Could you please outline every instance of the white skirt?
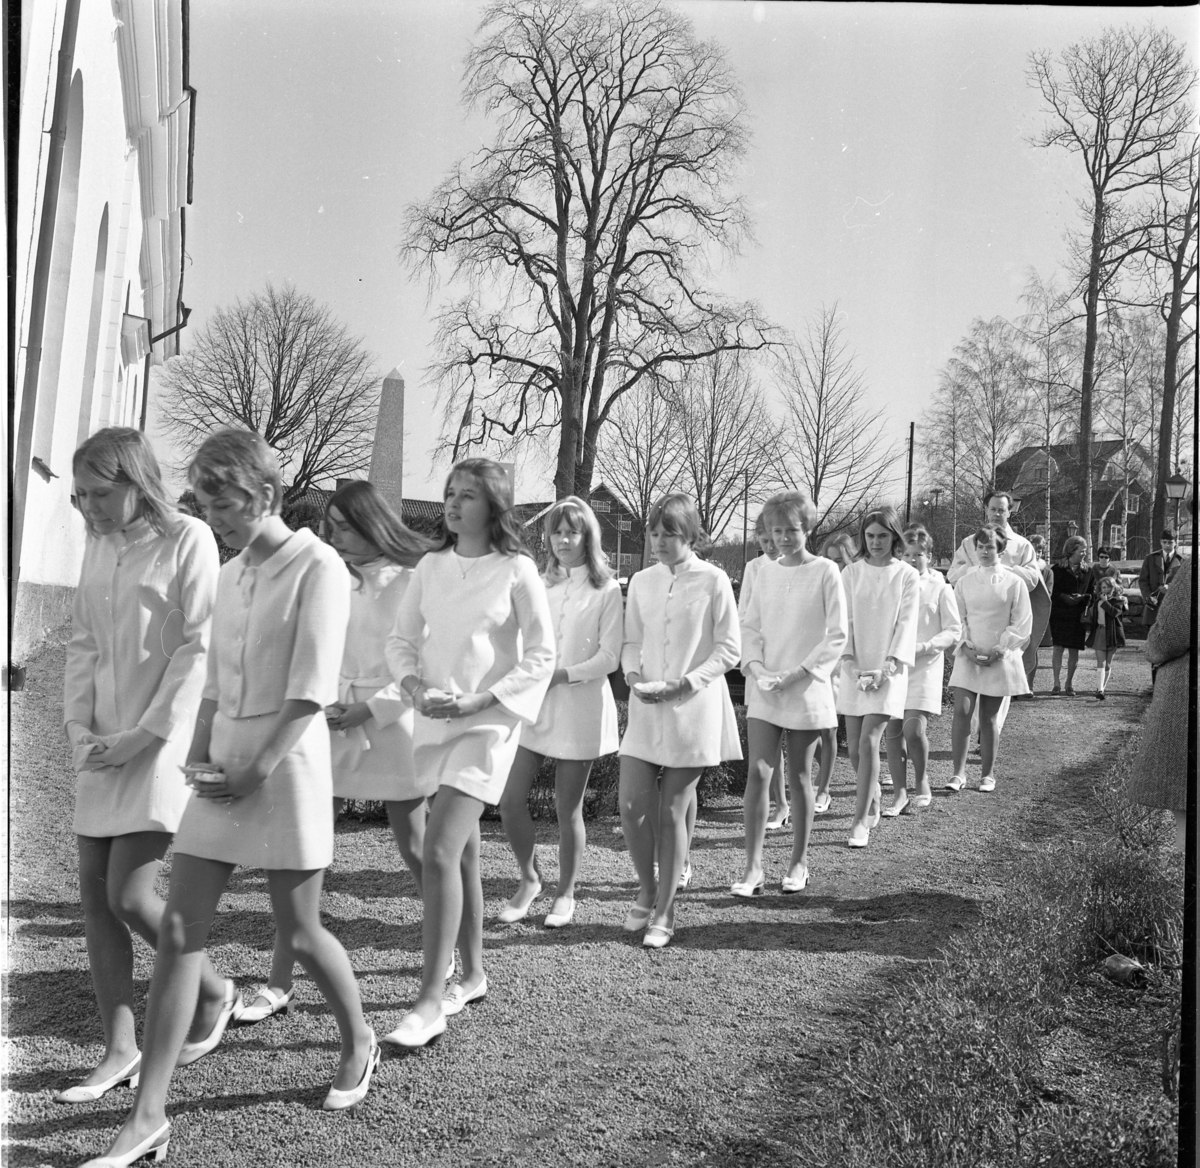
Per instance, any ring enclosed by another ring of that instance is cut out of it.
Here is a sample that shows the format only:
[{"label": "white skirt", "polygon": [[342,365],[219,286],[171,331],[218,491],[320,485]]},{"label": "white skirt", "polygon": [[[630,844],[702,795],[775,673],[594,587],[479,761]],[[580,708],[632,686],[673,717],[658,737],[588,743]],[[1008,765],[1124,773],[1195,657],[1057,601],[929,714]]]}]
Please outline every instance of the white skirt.
[{"label": "white skirt", "polygon": [[912,708],[907,700],[908,680],[908,667],[902,664],[892,676],[883,678],[878,688],[866,691],[860,690],[853,663],[842,660],[836,711],[847,716],[861,717],[870,714],[883,714],[890,718],[901,718],[905,708]]},{"label": "white skirt", "polygon": [[940,716],[942,712],[942,704],[944,669],[944,652],[939,652],[932,657],[918,661],[909,675],[905,709],[918,711],[935,716]]},{"label": "white skirt", "polygon": [[828,680],[806,675],[782,691],[763,692],[752,677],[746,677],[747,717],[761,720],[778,727],[797,730],[815,730],[837,727],[837,715],[833,687]]},{"label": "white skirt", "polygon": [[522,728],[520,744],[530,750],[553,759],[590,760],[615,752],[619,746],[619,738],[616,707],[608,677],[578,683],[553,685],[548,691],[536,723]]},{"label": "white skirt", "polygon": [[[320,711],[313,716],[296,744],[254,792],[228,803],[191,796],[174,842],[174,851],[214,860],[270,870],[313,870],[326,868],[333,859],[332,787],[329,732]],[[235,720],[218,712],[214,720],[209,755],[212,763],[223,766],[251,760],[258,754],[274,723],[275,713]]]},{"label": "white skirt", "polygon": [[[399,720],[381,728],[373,717],[349,732],[331,732],[331,754],[334,795],[340,798],[380,801],[399,801],[416,799],[431,795],[436,791],[436,784],[419,777],[415,766],[413,738],[415,714],[411,706],[406,706]],[[348,698],[349,703],[363,702],[379,691],[377,686],[351,686]]]},{"label": "white skirt", "polygon": [[498,804],[507,781],[520,739],[522,720],[498,703],[468,718],[436,719],[417,714],[414,727],[414,763],[422,785],[431,784],[435,790],[442,786],[454,788],[491,805]]},{"label": "white skirt", "polygon": [[189,726],[169,740],[147,748],[119,768],[96,771],[81,770],[77,775],[73,825],[74,834],[98,838],[105,838],[137,832],[174,833],[178,828],[191,794],[180,768],[185,763],[192,733]]},{"label": "white skirt", "polygon": [[703,689],[672,702],[644,703],[631,693],[627,729],[618,753],[660,766],[681,768],[717,766],[722,760],[743,758],[735,716],[726,681],[722,675]]},{"label": "white skirt", "polygon": [[1015,651],[1006,652],[1002,658],[991,666],[982,667],[970,657],[963,646],[955,656],[949,684],[977,694],[992,696],[1010,696],[1030,693],[1022,653]]}]

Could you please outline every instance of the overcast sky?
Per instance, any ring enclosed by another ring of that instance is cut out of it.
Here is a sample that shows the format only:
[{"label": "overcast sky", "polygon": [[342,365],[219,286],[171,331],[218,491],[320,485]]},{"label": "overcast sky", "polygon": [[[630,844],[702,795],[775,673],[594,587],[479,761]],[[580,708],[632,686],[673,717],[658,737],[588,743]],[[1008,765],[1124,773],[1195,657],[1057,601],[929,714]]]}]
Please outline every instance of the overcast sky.
[{"label": "overcast sky", "polygon": [[[1063,264],[1083,173],[1077,160],[1027,145],[1046,117],[1025,76],[1031,50],[1059,50],[1112,24],[1158,22],[1195,47],[1197,10],[895,4],[690,2],[681,4],[702,36],[722,43],[745,92],[754,136],[740,185],[755,224],[755,240],[711,280],[726,294],[758,299],[770,319],[791,330],[835,300],[873,402],[884,409],[899,442],[927,404],[940,368],[975,317],[1014,316],[1030,268],[1049,276]],[[329,306],[377,357],[380,373],[399,367],[408,383],[404,494],[438,498],[445,469],[430,462],[437,417],[423,371],[430,361],[434,310],[423,284],[410,281],[397,260],[405,205],[425,198],[453,165],[488,138],[487,123],[461,106],[462,64],[484,5],[463,0],[208,0],[191,6],[191,82],[197,91],[193,204],[189,209],[184,301],[194,310],[182,344],[215,310],[272,282],[290,282]],[[518,500],[550,498],[553,486],[532,460],[518,469]]]}]

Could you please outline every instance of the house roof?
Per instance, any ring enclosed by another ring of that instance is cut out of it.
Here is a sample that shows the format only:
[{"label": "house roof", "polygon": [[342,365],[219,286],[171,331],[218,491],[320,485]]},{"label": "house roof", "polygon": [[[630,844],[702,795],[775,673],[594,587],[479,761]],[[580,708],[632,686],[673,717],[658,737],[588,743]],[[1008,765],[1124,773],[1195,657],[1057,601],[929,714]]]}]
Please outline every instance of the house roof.
[{"label": "house roof", "polygon": [[[1056,443],[1049,446],[1037,445],[1025,446],[999,463],[996,468],[996,484],[1015,488],[1032,484],[1030,480],[1033,470],[1046,464],[1048,452],[1051,473],[1056,476],[1061,473],[1063,462],[1078,462],[1078,445],[1074,443]],[[1130,457],[1130,468],[1134,481],[1140,481],[1144,475],[1152,477],[1149,453],[1136,441],[1124,442],[1118,439],[1100,439],[1093,442],[1093,464],[1099,478],[1118,455],[1127,447]]]}]

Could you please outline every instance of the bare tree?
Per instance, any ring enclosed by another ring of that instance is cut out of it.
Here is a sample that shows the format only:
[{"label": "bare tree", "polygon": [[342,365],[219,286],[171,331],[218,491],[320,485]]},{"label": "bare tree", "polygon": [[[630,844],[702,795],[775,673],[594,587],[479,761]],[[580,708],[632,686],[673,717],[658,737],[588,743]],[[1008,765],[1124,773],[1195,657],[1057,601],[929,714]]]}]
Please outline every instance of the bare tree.
[{"label": "bare tree", "polygon": [[868,407],[862,374],[855,368],[854,357],[844,342],[836,303],[807,322],[804,334],[783,350],[777,361],[777,377],[786,415],[776,460],[776,473],[785,484],[807,490],[817,509],[816,528],[824,531],[879,497],[893,483],[898,454],[895,444],[887,442],[882,411]]},{"label": "bare tree", "polygon": [[1034,146],[1063,148],[1083,159],[1090,190],[1081,205],[1088,232],[1079,247],[1079,284],[1085,329],[1081,376],[1079,485],[1082,531],[1090,541],[1092,533],[1092,484],[1093,400],[1101,299],[1115,279],[1121,264],[1145,242],[1140,224],[1130,220],[1123,199],[1156,181],[1162,159],[1175,153],[1182,136],[1191,128],[1190,96],[1196,72],[1188,61],[1185,47],[1164,30],[1149,27],[1144,30],[1109,28],[1100,37],[1069,46],[1055,63],[1045,50],[1030,55],[1029,80],[1040,92],[1054,120],[1033,142]]},{"label": "bare tree", "polygon": [[1022,297],[1027,307],[1016,326],[1026,350],[1025,374],[1031,422],[1046,453],[1046,477],[1043,504],[1047,526],[1051,520],[1052,447],[1059,439],[1078,396],[1077,386],[1079,338],[1067,307],[1068,294],[1061,293],[1052,282],[1043,281],[1036,272],[1031,272]]},{"label": "bare tree", "polygon": [[651,506],[656,498],[676,488],[681,468],[682,444],[673,387],[653,378],[642,382],[618,400],[612,412],[598,453],[596,468],[599,475],[638,518],[644,531]]},{"label": "bare tree", "polygon": [[[971,514],[977,514],[977,485],[968,479],[965,465],[970,416],[966,390],[952,377],[947,369],[942,369],[930,407],[923,413],[918,432],[922,435],[920,448],[924,456],[926,487],[948,495],[950,523],[950,551],[958,547],[957,536],[960,504],[969,503]],[[945,513],[938,509],[938,519],[943,519]],[[941,533],[935,530],[934,535],[937,539]]]},{"label": "bare tree", "polygon": [[182,444],[191,448],[219,426],[242,427],[257,431],[277,453],[286,484],[286,503],[316,484],[358,473],[368,468],[378,406],[378,381],[371,356],[324,307],[289,285],[279,290],[270,285],[264,291],[215,313],[187,353],[168,362],[164,377],[163,427]]},{"label": "bare tree", "polygon": [[759,497],[776,481],[763,482],[776,457],[778,427],[767,411],[763,397],[743,356],[737,353],[721,353],[689,366],[679,387],[677,402],[681,447],[681,483],[696,501],[703,528],[715,538],[720,536],[734,511],[749,498],[750,486]]},{"label": "bare tree", "polygon": [[1020,445],[1029,432],[1030,418],[1026,361],[1018,346],[1019,337],[1010,324],[1000,317],[987,321],[977,318],[972,323],[968,334],[956,347],[946,369],[946,376],[959,387],[964,397],[964,447],[967,467],[981,494],[995,483],[997,466],[1012,449]]},{"label": "bare tree", "polygon": [[445,180],[426,203],[409,208],[403,258],[434,281],[440,266],[467,290],[438,313],[436,377],[444,411],[443,441],[449,449],[465,421],[471,441],[509,443],[549,429],[557,436],[556,492],[588,494],[601,431],[620,397],[652,373],[678,376],[678,366],[727,350],[762,348],[768,341],[765,324],[754,304],[730,304],[700,286],[697,275],[715,252],[734,253],[749,231],[743,202],[729,188],[747,143],[742,95],[718,45],[697,41],[688,18],[677,8],[644,0],[497,0],[486,10],[465,70],[465,100],[495,119],[496,137]]}]

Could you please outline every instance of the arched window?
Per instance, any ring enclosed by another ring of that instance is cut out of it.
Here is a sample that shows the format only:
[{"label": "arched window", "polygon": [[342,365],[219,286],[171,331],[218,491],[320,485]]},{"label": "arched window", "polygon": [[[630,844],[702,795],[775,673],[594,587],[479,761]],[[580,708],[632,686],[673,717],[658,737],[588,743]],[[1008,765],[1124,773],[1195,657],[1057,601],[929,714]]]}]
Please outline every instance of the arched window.
[{"label": "arched window", "polygon": [[91,433],[92,412],[96,371],[99,364],[100,329],[104,300],[108,246],[108,226],[109,210],[106,202],[102,215],[98,233],[84,372],[81,390],[76,446],[82,443]]}]

